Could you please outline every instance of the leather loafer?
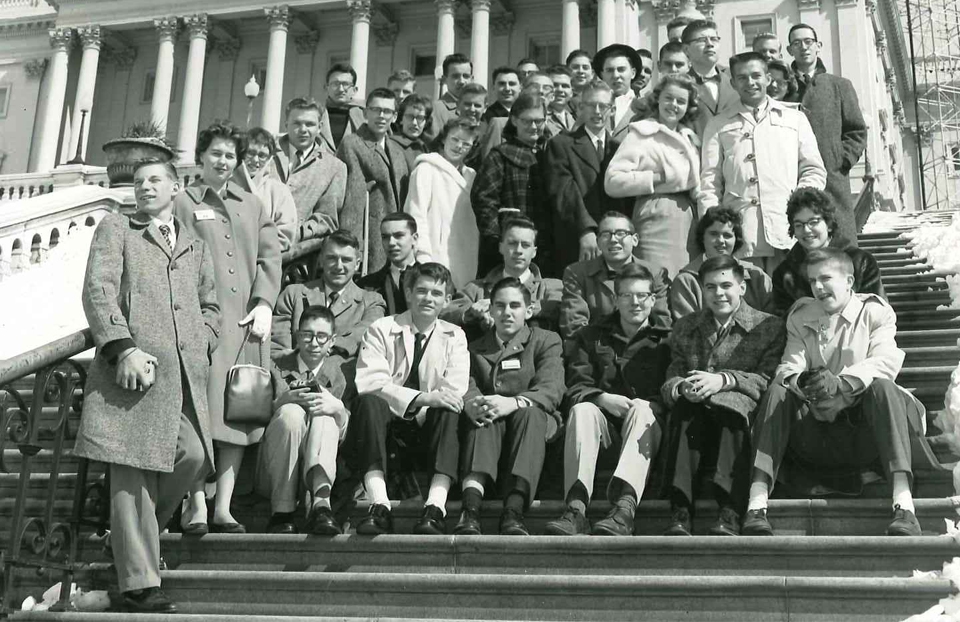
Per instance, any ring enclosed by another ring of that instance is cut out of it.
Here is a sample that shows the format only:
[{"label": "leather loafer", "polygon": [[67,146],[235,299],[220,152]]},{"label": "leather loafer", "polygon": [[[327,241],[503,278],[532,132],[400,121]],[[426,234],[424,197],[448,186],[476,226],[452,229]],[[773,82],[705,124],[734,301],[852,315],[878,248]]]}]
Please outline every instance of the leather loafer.
[{"label": "leather loafer", "polygon": [[309,515],[307,520],[306,527],[307,532],[316,535],[330,536],[342,534],[342,528],[336,520],[330,508],[323,506],[314,506]]},{"label": "leather loafer", "polygon": [[568,507],[561,516],[561,517],[547,523],[544,530],[547,535],[565,536],[586,535],[590,533],[591,526],[586,516],[578,510]]},{"label": "leather loafer", "polygon": [[908,510],[902,509],[898,504],[894,509],[894,516],[893,520],[889,525],[885,534],[892,536],[922,536],[922,529],[914,513]]},{"label": "leather loafer", "polygon": [[202,536],[207,534],[210,530],[208,524],[198,522],[196,523],[191,523],[181,528],[182,534],[186,536]]},{"label": "leather loafer", "polygon": [[688,508],[676,506],[673,510],[670,523],[662,535],[669,536],[692,536],[692,519]]},{"label": "leather loafer", "polygon": [[463,509],[459,520],[453,531],[454,535],[482,535],[479,513],[477,510],[469,509]]},{"label": "leather loafer", "polygon": [[393,533],[393,520],[391,510],[389,506],[381,504],[375,504],[369,507],[368,515],[361,520],[357,525],[356,532],[362,535],[379,535]]},{"label": "leather loafer", "polygon": [[722,507],[719,511],[717,522],[709,529],[709,535],[720,536],[738,536],[740,533],[740,523],[739,516],[736,511],[729,507]]},{"label": "leather loafer", "polygon": [[423,509],[420,519],[414,528],[413,533],[421,535],[445,535],[445,519],[441,510],[437,506],[427,505]]},{"label": "leather loafer", "polygon": [[122,606],[125,611],[133,613],[166,613],[170,614],[178,612],[176,604],[172,601],[163,593],[159,587],[144,588],[146,589],[124,592],[122,595]]},{"label": "leather loafer", "polygon": [[513,536],[528,536],[529,532],[524,522],[523,514],[511,508],[507,508],[502,513],[499,526],[499,531],[500,535]]},{"label": "leather loafer", "polygon": [[614,507],[605,518],[595,523],[591,532],[593,535],[612,536],[632,536],[634,528],[634,518],[632,514],[624,508],[618,507]]},{"label": "leather loafer", "polygon": [[274,513],[270,518],[266,527],[266,532],[270,534],[297,534],[297,529],[294,523],[292,513]]},{"label": "leather loafer", "polygon": [[774,536],[773,528],[767,518],[767,511],[765,508],[757,510],[748,510],[741,529],[741,535],[750,536]]},{"label": "leather loafer", "polygon": [[245,534],[246,530],[245,526],[239,523],[235,522],[220,524],[209,522],[209,529],[211,533],[232,534]]}]

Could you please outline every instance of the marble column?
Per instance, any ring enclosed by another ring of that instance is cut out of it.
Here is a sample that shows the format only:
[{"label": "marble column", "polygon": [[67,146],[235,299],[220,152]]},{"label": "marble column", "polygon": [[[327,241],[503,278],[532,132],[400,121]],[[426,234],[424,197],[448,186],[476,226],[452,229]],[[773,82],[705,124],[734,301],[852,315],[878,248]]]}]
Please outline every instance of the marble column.
[{"label": "marble column", "polygon": [[68,76],[70,50],[73,44],[73,31],[68,28],[49,30],[50,43],[53,50],[50,64],[45,75],[48,82],[47,96],[41,103],[39,134],[37,138],[39,147],[34,172],[46,172],[53,169],[57,162],[57,149],[61,128]]},{"label": "marble column", "polygon": [[348,8],[352,22],[352,33],[350,62],[357,74],[356,93],[358,98],[365,98],[366,92],[366,81],[368,65],[368,52],[370,44],[370,28],[372,4],[370,0],[347,0]]},{"label": "marble column", "polygon": [[579,0],[562,0],[562,21],[561,44],[561,61],[565,61],[568,55],[573,51],[580,48],[580,21]]},{"label": "marble column", "polygon": [[599,50],[616,42],[617,25],[616,22],[616,0],[598,0],[597,9],[597,49]]},{"label": "marble column", "polygon": [[[473,66],[474,81],[486,87],[488,85],[489,73],[490,9],[491,0],[471,0],[472,21],[471,36],[471,49],[470,56]],[[442,62],[442,59],[438,58],[438,62]]]},{"label": "marble column", "polygon": [[176,17],[172,16],[154,20],[154,24],[158,34],[159,44],[150,117],[162,130],[166,132],[168,119],[174,72],[174,48],[179,25]]},{"label": "marble column", "polygon": [[[83,48],[76,96],[73,113],[69,157],[72,158],[77,152],[81,129],[83,133],[83,143],[81,147],[81,156],[85,157],[90,130],[101,42],[99,25],[90,25],[77,28],[77,32],[80,38]],[[83,110],[87,111],[84,127],[80,128]]]},{"label": "marble column", "polygon": [[184,164],[191,164],[195,162],[195,149],[198,130],[206,51],[208,23],[206,14],[195,14],[184,17],[184,21],[189,34],[189,47],[177,142],[180,153],[180,161]]},{"label": "marble column", "polygon": [[625,43],[631,47],[636,49],[641,47],[641,36],[639,24],[639,5],[638,0],[624,0],[624,6],[625,28]]},{"label": "marble column", "polygon": [[[435,0],[438,14],[436,61],[437,65],[436,70],[437,85],[435,95],[439,98],[442,76],[442,64],[444,59],[455,51],[455,20],[454,15],[456,7],[456,0]],[[474,76],[479,75],[474,66]]]},{"label": "marble column", "polygon": [[288,28],[290,19],[288,7],[284,5],[264,9],[269,25],[269,39],[266,75],[261,126],[274,134],[278,133],[281,115]]}]

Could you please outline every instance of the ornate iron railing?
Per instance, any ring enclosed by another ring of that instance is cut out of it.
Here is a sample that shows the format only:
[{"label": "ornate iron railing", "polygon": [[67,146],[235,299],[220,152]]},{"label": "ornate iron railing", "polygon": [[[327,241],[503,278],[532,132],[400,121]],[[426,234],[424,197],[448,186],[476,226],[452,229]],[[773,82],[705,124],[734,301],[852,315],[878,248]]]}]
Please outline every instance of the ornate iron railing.
[{"label": "ornate iron railing", "polygon": [[[77,421],[81,417],[86,369],[84,363],[75,358],[94,346],[90,330],[83,330],[11,359],[0,361],[0,474],[17,474],[16,497],[7,523],[8,535],[6,544],[0,553],[0,587],[0,618],[4,618],[17,608],[21,597],[18,581],[25,571],[33,571],[37,577],[48,577],[51,582],[62,581],[61,598],[55,609],[62,610],[69,603],[70,587],[79,568],[82,545],[81,532],[90,527],[102,536],[109,526],[109,495],[103,476],[91,476],[90,464],[84,458],[78,461],[71,510],[65,517],[58,495],[62,464],[68,452],[68,441],[74,440]],[[321,240],[311,240],[297,245],[283,255],[283,285],[314,279]],[[33,507],[30,490],[42,450],[48,450],[49,479],[41,508]],[[18,449],[19,469],[11,469],[4,458],[7,449]],[[0,499],[0,518],[5,512],[4,500]]]}]

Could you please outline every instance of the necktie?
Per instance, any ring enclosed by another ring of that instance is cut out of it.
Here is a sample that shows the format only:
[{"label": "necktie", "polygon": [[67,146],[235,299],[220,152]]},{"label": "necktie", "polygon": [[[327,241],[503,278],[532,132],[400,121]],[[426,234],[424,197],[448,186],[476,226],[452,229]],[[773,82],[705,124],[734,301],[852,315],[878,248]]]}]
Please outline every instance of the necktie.
[{"label": "necktie", "polygon": [[339,297],[339,292],[333,292],[329,294],[327,301],[328,302],[327,307],[331,309]]},{"label": "necktie", "polygon": [[410,373],[404,386],[411,389],[420,390],[419,366],[423,356],[425,335],[421,333],[415,334],[414,350]]},{"label": "necktie", "polygon": [[304,155],[302,150],[296,150],[295,155],[295,161],[294,168],[298,167],[303,161],[303,155]]},{"label": "necktie", "polygon": [[602,139],[596,139],[596,148],[598,159],[602,164],[604,158],[604,148]]},{"label": "necktie", "polygon": [[617,123],[616,119],[617,113],[617,107],[615,101],[611,106],[611,111],[609,119],[609,127],[612,134],[615,131]]},{"label": "necktie", "polygon": [[759,108],[754,108],[753,111],[753,117],[755,121],[759,121],[760,116],[760,112]]},{"label": "necktie", "polygon": [[169,226],[164,224],[159,226],[159,229],[168,247],[171,252],[173,251],[173,242],[171,234],[171,230]]}]

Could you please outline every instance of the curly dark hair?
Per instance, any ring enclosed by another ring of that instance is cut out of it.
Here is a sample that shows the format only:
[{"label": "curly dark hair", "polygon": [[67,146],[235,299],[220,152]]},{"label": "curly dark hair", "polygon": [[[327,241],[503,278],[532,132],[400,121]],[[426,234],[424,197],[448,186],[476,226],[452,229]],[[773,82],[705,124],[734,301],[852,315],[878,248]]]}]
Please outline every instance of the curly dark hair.
[{"label": "curly dark hair", "polygon": [[718,207],[707,210],[697,223],[695,234],[695,238],[696,244],[701,253],[705,254],[706,250],[704,241],[704,237],[707,229],[712,225],[716,223],[730,224],[735,237],[734,252],[740,249],[744,244],[744,238],[742,226],[742,219],[739,213],[731,208],[727,207]]},{"label": "curly dark hair", "polygon": [[201,155],[208,149],[216,138],[232,141],[235,146],[237,162],[241,162],[245,155],[247,148],[247,139],[245,133],[228,121],[217,120],[199,133],[195,151],[195,159],[197,164],[201,164]]},{"label": "curly dark hair", "polygon": [[822,190],[810,187],[799,187],[792,192],[787,201],[787,211],[788,231],[790,236],[794,238],[793,221],[795,216],[801,209],[808,209],[822,218],[828,227],[829,235],[833,238],[838,228],[838,224],[836,216],[836,206],[831,196]]},{"label": "curly dark hair", "polygon": [[638,119],[650,119],[659,120],[659,98],[666,86],[677,86],[687,91],[688,95],[688,109],[679,123],[692,129],[699,114],[699,93],[694,79],[684,74],[666,74],[661,76],[656,85],[649,94],[636,102],[635,107]]}]

